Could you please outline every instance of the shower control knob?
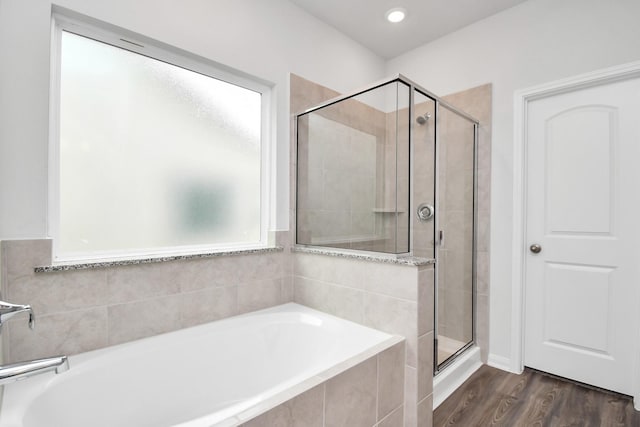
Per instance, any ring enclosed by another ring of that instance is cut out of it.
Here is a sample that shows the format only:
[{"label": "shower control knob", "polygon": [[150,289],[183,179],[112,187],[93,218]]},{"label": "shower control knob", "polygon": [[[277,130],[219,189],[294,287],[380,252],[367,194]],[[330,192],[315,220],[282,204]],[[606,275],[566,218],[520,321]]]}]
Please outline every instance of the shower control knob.
[{"label": "shower control knob", "polygon": [[427,221],[433,218],[435,213],[435,210],[433,206],[425,203],[424,203],[419,206],[418,207],[417,212],[417,216],[420,221]]},{"label": "shower control knob", "polygon": [[542,249],[540,245],[538,244],[532,244],[530,247],[530,251],[535,254],[536,254],[540,253]]}]

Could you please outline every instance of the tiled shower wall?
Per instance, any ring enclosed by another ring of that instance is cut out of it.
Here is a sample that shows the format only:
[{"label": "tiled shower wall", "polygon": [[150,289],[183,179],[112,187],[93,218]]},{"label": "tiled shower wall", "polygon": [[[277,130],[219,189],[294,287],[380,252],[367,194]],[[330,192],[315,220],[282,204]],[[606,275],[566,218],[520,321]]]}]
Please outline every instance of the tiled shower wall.
[{"label": "tiled shower wall", "polygon": [[[471,340],[472,294],[472,249],[473,175],[472,158],[473,126],[470,122],[442,107],[438,119],[438,136],[441,142],[438,150],[439,172],[438,183],[440,194],[439,207],[440,229],[444,231],[446,245],[439,250],[438,334],[466,343]],[[489,169],[491,114],[491,85],[484,85],[444,97],[446,101],[477,118],[480,122],[478,134],[478,173],[479,223],[476,232],[478,247],[478,314],[477,337],[485,362],[488,348],[488,306],[484,303],[488,302],[488,212],[490,192]],[[423,202],[434,204],[434,170],[435,103],[430,100],[422,102],[419,98],[415,114],[422,115],[428,113],[432,116],[425,124],[414,124],[413,165],[413,182],[414,210]],[[413,240],[412,248],[414,256],[434,258],[434,221],[420,222],[415,215],[410,215]],[[408,109],[399,110],[400,123],[407,120]],[[407,132],[407,126],[403,126],[399,129],[401,141]],[[401,185],[399,195],[407,191]],[[402,229],[400,235],[405,235],[406,229]],[[390,181],[387,185],[394,185],[396,181]],[[409,164],[400,160],[398,164]]]},{"label": "tiled shower wall", "polygon": [[34,273],[34,267],[51,265],[51,240],[14,240],[1,242],[1,298],[10,302],[32,305],[37,316],[36,329],[28,329],[27,316],[18,315],[3,326],[2,333],[5,363],[60,354],[71,355],[195,325],[292,301],[291,256],[281,250],[269,253],[238,255],[71,271]]},{"label": "tiled shower wall", "polygon": [[[381,226],[384,236],[395,236],[395,239],[386,239],[383,244],[374,249],[390,253],[399,253],[406,252],[410,249],[409,234],[409,200],[410,180],[409,174],[410,164],[410,149],[408,127],[408,109],[400,109],[385,114],[386,128],[386,136],[382,158],[385,172],[379,179],[383,189],[382,207],[384,211],[379,214],[377,219]],[[403,93],[404,85],[399,84],[398,92]]]},{"label": "tiled shower wall", "polygon": [[[411,188],[414,201],[414,211],[422,202],[435,206],[435,190],[434,186],[435,168],[435,134],[434,130],[435,120],[435,102],[431,100],[420,102],[419,98],[416,107],[416,115],[430,114],[431,118],[423,125],[414,124],[413,133],[413,180]],[[411,227],[413,236],[412,247],[414,256],[429,258],[434,258],[434,221],[420,221],[416,215],[411,215]],[[408,110],[402,113],[408,115]]]},{"label": "tiled shower wall", "polygon": [[[309,115],[300,121],[298,131],[306,143],[301,145],[300,161],[305,163],[298,176],[298,185],[306,189],[298,204],[300,208],[298,215],[302,226],[299,232],[299,241],[316,245],[325,245],[335,247],[352,248],[352,241],[359,248],[365,241],[374,239],[376,234],[375,214],[371,211],[376,202],[377,147],[380,137],[361,131],[360,127],[366,129],[368,123],[363,120],[362,127],[352,119],[348,125],[335,121],[333,115],[339,115],[341,111],[333,111],[330,106],[328,111],[321,111]],[[378,123],[374,109],[369,108],[363,116],[372,124]]]},{"label": "tiled shower wall", "polygon": [[[477,219],[476,240],[477,244],[476,339],[481,351],[482,362],[486,363],[488,357],[489,337],[489,236],[490,200],[491,194],[490,169],[492,106],[492,87],[490,83],[443,97],[443,100],[479,120],[477,149],[478,155],[477,178],[478,182]],[[439,324],[443,324],[452,337],[462,341],[466,338],[463,325],[470,323],[472,314],[471,305],[471,290],[461,284],[471,281],[470,263],[462,271],[456,259],[470,259],[469,248],[462,245],[446,244],[447,251],[444,261],[444,267],[439,270],[444,287],[439,287],[439,307],[445,308],[439,312]],[[468,231],[456,221],[456,216],[469,209],[456,208],[460,203],[454,199],[457,195],[470,195],[473,189],[467,185],[471,180],[456,180],[456,175],[469,172],[456,169],[460,152],[452,151],[446,154],[445,167],[445,185],[449,186],[445,192],[453,196],[445,202],[445,208],[450,210],[450,224],[445,224],[448,243],[462,242],[470,240],[465,235]],[[440,137],[447,138],[452,136],[444,134]]]},{"label": "tiled shower wall", "polygon": [[440,280],[438,284],[438,337],[447,337],[465,344],[472,340],[472,312],[473,294],[472,289],[473,245],[473,227],[474,209],[473,182],[474,178],[473,151],[474,128],[471,122],[442,107],[439,111],[438,125],[440,142],[438,146],[438,187],[440,191],[439,206],[440,220],[437,229],[444,231],[444,245],[438,245],[438,256]]},{"label": "tiled shower wall", "polygon": [[[295,183],[292,175],[292,184],[301,188],[297,202],[298,243],[332,247],[394,253],[407,251],[408,245],[408,140],[408,134],[403,138],[397,138],[395,114],[387,114],[356,97],[327,106],[302,116],[297,124],[298,152],[291,151],[293,165],[300,163]],[[291,79],[291,112],[300,112],[338,94],[292,74]],[[405,226],[396,234],[396,210],[400,210],[399,223]],[[384,89],[379,88],[375,95],[384,95]],[[292,145],[297,140],[292,128]]]}]

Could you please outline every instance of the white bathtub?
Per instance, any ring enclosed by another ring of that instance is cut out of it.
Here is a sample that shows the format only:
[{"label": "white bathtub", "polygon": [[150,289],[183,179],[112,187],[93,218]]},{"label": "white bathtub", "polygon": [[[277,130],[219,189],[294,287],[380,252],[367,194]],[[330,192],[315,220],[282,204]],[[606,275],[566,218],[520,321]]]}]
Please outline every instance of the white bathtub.
[{"label": "white bathtub", "polygon": [[336,374],[401,341],[402,337],[394,336],[328,315],[297,304],[290,303],[284,305],[166,334],[70,357],[70,370],[61,374],[48,373],[5,386],[4,397],[0,414],[0,427],[32,427],[55,426],[73,427],[216,426],[235,426],[326,380],[327,372]]}]

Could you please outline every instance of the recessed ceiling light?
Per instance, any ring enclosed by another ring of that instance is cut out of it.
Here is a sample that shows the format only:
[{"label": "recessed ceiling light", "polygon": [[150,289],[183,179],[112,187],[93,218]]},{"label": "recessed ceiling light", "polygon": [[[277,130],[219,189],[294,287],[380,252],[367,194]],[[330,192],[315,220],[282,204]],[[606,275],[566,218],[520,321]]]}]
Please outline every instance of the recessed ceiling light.
[{"label": "recessed ceiling light", "polygon": [[406,15],[406,10],[402,8],[393,8],[386,12],[386,17],[389,22],[396,23],[400,22],[404,20]]}]

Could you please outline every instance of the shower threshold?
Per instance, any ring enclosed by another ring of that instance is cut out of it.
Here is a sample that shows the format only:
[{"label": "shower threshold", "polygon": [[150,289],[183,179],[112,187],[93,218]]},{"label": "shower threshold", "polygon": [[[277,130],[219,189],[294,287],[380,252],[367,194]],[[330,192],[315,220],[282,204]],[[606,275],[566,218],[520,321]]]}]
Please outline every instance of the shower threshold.
[{"label": "shower threshold", "polygon": [[435,376],[433,382],[433,408],[434,410],[448,397],[468,379],[474,372],[482,366],[480,351],[480,347],[474,346],[457,356],[453,362]]}]

